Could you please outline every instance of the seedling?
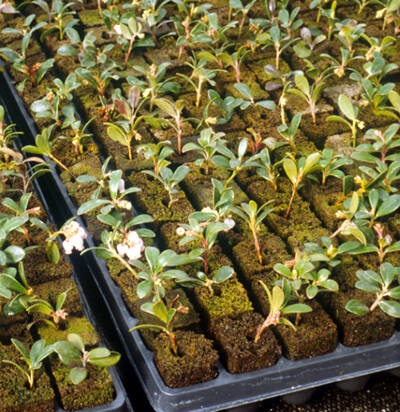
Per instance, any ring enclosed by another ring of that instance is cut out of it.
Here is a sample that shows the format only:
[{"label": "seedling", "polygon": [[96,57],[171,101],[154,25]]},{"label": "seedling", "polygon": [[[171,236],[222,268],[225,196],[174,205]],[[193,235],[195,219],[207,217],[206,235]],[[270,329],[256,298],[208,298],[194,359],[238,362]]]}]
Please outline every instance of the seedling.
[{"label": "seedling", "polygon": [[232,212],[237,215],[245,221],[248,225],[251,231],[253,238],[254,244],[258,259],[259,263],[262,264],[262,257],[258,237],[258,233],[260,229],[261,224],[268,214],[270,214],[274,209],[273,207],[269,207],[274,201],[272,200],[268,201],[259,207],[255,201],[251,200],[250,199],[249,203],[241,203],[240,207],[231,207]]},{"label": "seedling", "polygon": [[364,139],[372,143],[364,143],[357,146],[356,151],[352,154],[352,158],[359,161],[374,164],[378,162],[378,161],[384,164],[390,164],[391,162],[400,160],[399,154],[395,151],[400,147],[400,139],[398,136],[398,132],[400,128],[400,124],[394,123],[387,127],[385,131],[382,131],[378,129],[368,129],[364,136]]},{"label": "seedling", "polygon": [[151,159],[153,163],[154,167],[154,173],[159,174],[161,167],[167,167],[171,162],[166,159],[173,154],[174,150],[170,146],[171,142],[169,140],[165,140],[160,142],[156,144],[155,143],[151,143],[139,145],[136,149],[138,153],[141,151],[146,159]]},{"label": "seedling", "polygon": [[301,113],[296,113],[291,120],[289,127],[285,124],[280,125],[277,129],[279,133],[291,147],[296,154],[297,150],[295,140],[295,136],[299,127],[300,123],[301,123],[302,115]]},{"label": "seedling", "polygon": [[[334,177],[339,179],[343,179],[345,177],[345,173],[340,169],[344,166],[350,165],[353,163],[351,159],[341,154],[334,154],[333,149],[324,149],[318,164],[321,172],[321,185],[325,187],[328,177]],[[315,178],[311,175],[307,176],[319,183],[319,180]]]},{"label": "seedling", "polygon": [[248,85],[244,83],[235,83],[234,85],[235,89],[241,93],[246,100],[241,103],[240,108],[243,110],[247,109],[250,105],[256,106],[260,106],[269,110],[273,110],[275,109],[275,105],[274,101],[270,100],[267,100],[255,101],[252,93]]},{"label": "seedling", "polygon": [[172,350],[175,355],[179,354],[178,353],[175,334],[173,330],[173,322],[175,317],[177,313],[187,313],[188,308],[183,306],[179,304],[178,308],[173,308],[168,309],[165,304],[162,300],[157,300],[159,301],[146,303],[141,306],[142,310],[154,316],[160,320],[164,325],[148,324],[141,324],[134,327],[129,330],[131,333],[131,331],[143,328],[159,329],[163,332],[166,333],[169,338]]},{"label": "seedling", "polygon": [[343,94],[339,95],[338,103],[339,107],[344,117],[336,115],[332,115],[327,118],[327,121],[344,123],[349,127],[352,134],[353,143],[353,147],[357,147],[356,146],[357,133],[358,129],[363,129],[365,126],[364,122],[357,119],[358,113],[358,107],[353,105],[352,100],[347,96]]},{"label": "seedling", "polygon": [[167,69],[170,64],[169,62],[164,62],[157,66],[153,64],[148,67],[137,65],[133,66],[134,70],[142,74],[146,80],[143,80],[136,77],[128,76],[127,80],[130,85],[139,87],[142,92],[144,97],[150,97],[150,112],[153,108],[153,104],[155,104],[155,100],[163,94],[170,93],[177,94],[182,86],[179,83],[175,81],[175,77],[169,77],[165,78],[167,73]]},{"label": "seedling", "polygon": [[35,146],[31,145],[24,146],[22,149],[25,152],[40,155],[46,156],[52,160],[58,166],[62,169],[66,171],[73,179],[76,179],[74,175],[68,167],[63,164],[60,160],[53,155],[52,151],[53,143],[51,137],[51,135],[55,125],[54,124],[49,127],[42,129],[42,133],[37,135],[35,141]]},{"label": "seedling", "polygon": [[167,167],[160,167],[159,174],[149,170],[145,170],[141,172],[148,174],[160,182],[168,193],[169,197],[169,202],[168,207],[172,207],[170,206],[179,199],[174,196],[180,192],[179,184],[186,176],[189,172],[189,166],[182,165],[177,167],[175,171],[173,171]]},{"label": "seedling", "polygon": [[269,304],[269,314],[263,323],[258,327],[254,342],[257,343],[260,338],[262,333],[266,328],[280,324],[287,325],[296,330],[296,329],[292,322],[286,318],[282,317],[282,315],[305,313],[311,311],[311,308],[307,305],[299,303],[288,305],[288,302],[290,298],[290,292],[289,288],[283,289],[275,285],[272,289],[272,293],[262,280],[259,280],[260,285],[261,284],[267,295]]},{"label": "seedling", "polygon": [[332,66],[333,72],[338,78],[342,78],[345,74],[346,70],[351,70],[349,66],[353,62],[357,60],[363,59],[363,56],[354,56],[348,49],[341,47],[340,50],[341,59],[339,60],[329,54],[324,53],[320,56],[329,60],[330,60]]},{"label": "seedling", "polygon": [[356,288],[368,293],[376,293],[376,298],[370,307],[366,306],[363,302],[353,299],[347,302],[346,309],[350,312],[360,316],[366,315],[368,312],[372,312],[378,307],[385,313],[393,317],[400,318],[400,302],[397,301],[400,299],[400,286],[396,286],[400,272],[400,267],[395,267],[390,263],[386,262],[380,265],[379,273],[371,270],[360,270],[356,272],[356,275],[359,280],[355,283]]},{"label": "seedling", "polygon": [[[399,67],[393,63],[387,64],[383,56],[375,52],[374,59],[364,64],[363,68],[367,74],[364,78],[358,71],[353,69],[350,78],[361,84],[361,97],[369,104],[370,104],[376,113],[379,108],[380,110],[382,105],[387,99],[388,93],[394,88],[395,84],[387,81],[385,84],[381,84],[384,77]],[[383,113],[381,109],[379,113]]]},{"label": "seedling", "polygon": [[[27,221],[29,221],[33,215],[34,216],[40,213],[40,207],[29,208],[29,204],[32,194],[33,193],[24,193],[16,203],[12,198],[8,197],[3,198],[1,204],[11,211],[17,217],[27,216]],[[21,226],[14,230],[16,230],[24,234],[25,239],[28,245],[30,242],[29,231],[25,225],[21,225]]]},{"label": "seedling", "polygon": [[248,3],[244,5],[241,0],[230,0],[229,3],[229,22],[231,19],[232,10],[237,10],[234,14],[234,16],[241,14],[242,16],[239,23],[238,38],[239,39],[240,39],[245,21],[249,12],[253,6],[256,2],[256,0],[253,0]]},{"label": "seedling", "polygon": [[42,28],[47,23],[43,22],[36,24],[33,28],[31,25],[36,15],[31,15],[26,18],[22,29],[7,27],[1,31],[5,34],[22,35],[21,48],[19,52],[7,47],[0,48],[0,55],[6,60],[11,62],[14,69],[24,74],[27,77],[16,86],[18,91],[22,92],[25,86],[26,81],[30,80],[33,86],[38,85],[44,77],[49,69],[53,66],[55,59],[53,58],[48,59],[43,62],[38,62],[28,66],[27,59],[27,51],[34,33]]},{"label": "seedling", "polygon": [[335,24],[336,30],[338,31],[335,36],[344,46],[344,47],[348,49],[352,56],[354,52],[353,48],[353,44],[360,38],[364,31],[365,24],[356,22],[355,20],[350,19],[346,19],[341,22]]},{"label": "seedling", "polygon": [[202,259],[196,254],[177,254],[173,251],[168,249],[161,252],[156,247],[148,246],[143,253],[147,263],[134,259],[129,262],[140,271],[137,274],[140,280],[137,289],[137,294],[140,299],[151,296],[154,302],[161,301],[165,296],[165,292],[167,285],[167,281],[172,279],[177,282],[191,280],[191,279],[184,271],[176,269],[175,267],[194,263]]},{"label": "seedling", "polygon": [[299,40],[299,38],[292,39],[291,36],[283,34],[277,24],[273,24],[271,28],[269,29],[268,34],[269,36],[264,47],[273,46],[275,50],[275,68],[279,71],[280,59],[283,52],[291,45]]},{"label": "seedling", "polygon": [[[274,266],[274,270],[284,278],[276,281],[276,284],[284,289],[288,287],[284,283],[289,283],[291,292],[296,300],[303,304],[307,300],[311,300],[315,298],[317,294],[322,291],[331,292],[337,292],[339,289],[337,282],[332,279],[329,279],[330,271],[325,268],[319,269],[311,262],[305,253],[302,257],[297,250],[295,258],[291,261],[284,264],[279,263]],[[296,326],[300,320],[300,313],[298,313],[296,317]]]},{"label": "seedling", "polygon": [[57,300],[56,304],[54,307],[47,301],[43,299],[38,298],[34,298],[30,300],[29,304],[26,309],[29,314],[34,313],[39,313],[50,317],[52,320],[46,319],[40,319],[31,323],[28,328],[32,328],[33,324],[42,321],[55,328],[58,328],[60,323],[65,320],[68,315],[68,313],[62,308],[64,304],[68,293],[72,290],[71,288],[59,294]]},{"label": "seedling", "polygon": [[224,144],[225,140],[221,138],[226,134],[222,132],[215,133],[211,128],[207,128],[202,130],[198,139],[198,143],[188,142],[183,148],[183,153],[193,150],[200,154],[201,158],[194,161],[195,165],[201,167],[205,163],[205,174],[208,175],[210,165],[213,161],[214,157],[218,151],[218,147]]},{"label": "seedling", "polygon": [[123,48],[125,45],[124,43],[127,43],[127,48],[125,55],[124,62],[124,67],[126,67],[135,41],[137,39],[143,39],[145,35],[143,32],[143,26],[138,22],[136,18],[132,16],[126,22],[122,22],[122,20],[120,24],[114,26],[113,29],[117,35],[123,37],[118,37],[118,39],[123,41]]},{"label": "seedling", "polygon": [[[48,89],[46,95],[42,98],[32,103],[31,108],[37,118],[48,118],[54,121],[57,126],[61,126],[60,115],[62,112],[69,120],[72,112],[75,119],[75,111],[72,104],[63,105],[67,102],[71,102],[73,98],[72,92],[82,85],[78,80],[75,73],[71,73],[67,77],[64,82],[58,78],[54,79],[53,83],[55,87]],[[66,120],[62,126],[62,128],[68,127],[72,123]]]},{"label": "seedling", "polygon": [[131,145],[133,139],[140,141],[142,137],[137,130],[142,121],[146,120],[147,115],[139,115],[140,110],[145,103],[147,99],[142,99],[140,89],[136,86],[132,86],[129,91],[128,99],[123,98],[121,95],[117,95],[113,100],[115,111],[122,120],[112,123],[104,123],[108,126],[107,131],[108,136],[114,141],[116,141],[128,148],[128,159],[132,161],[132,149]]},{"label": "seedling", "polygon": [[[121,355],[117,352],[108,350],[107,348],[101,347],[94,348],[89,351],[86,350],[82,339],[79,335],[73,333],[68,335],[66,341],[59,341],[53,344],[52,347],[53,351],[57,353],[62,362],[68,366],[72,366],[72,369],[70,370],[69,377],[73,384],[78,384],[85,380],[88,374],[87,365],[90,364],[101,367],[107,367],[115,365],[120,359]],[[77,364],[81,366],[73,366]]]},{"label": "seedling", "polygon": [[101,104],[103,108],[107,105],[106,91],[111,80],[118,80],[119,76],[115,72],[116,64],[113,60],[109,58],[108,54],[113,48],[115,44],[108,44],[103,47],[96,46],[96,36],[90,31],[85,36],[83,40],[68,44],[62,45],[57,52],[62,56],[73,56],[79,59],[81,66],[76,69],[76,73],[88,84],[98,91]]},{"label": "seedling", "polygon": [[17,368],[26,378],[28,382],[30,390],[34,388],[34,372],[42,367],[42,363],[50,354],[54,352],[54,348],[53,345],[46,345],[44,339],[41,339],[35,342],[32,346],[30,352],[29,352],[22,342],[14,338],[11,338],[11,342],[20,353],[22,357],[22,360],[26,363],[26,368],[13,361],[5,359],[1,362],[9,364]]},{"label": "seedling", "polygon": [[1,253],[6,254],[13,258],[13,262],[18,262],[18,270],[13,267],[8,267],[4,269],[2,273],[0,273],[0,296],[8,300],[3,306],[2,311],[5,316],[12,316],[24,311],[30,303],[35,297],[33,289],[28,283],[26,278],[22,260],[25,255],[25,249],[18,250],[16,246],[9,246],[13,249],[7,249]]},{"label": "seedling", "polygon": [[290,213],[292,204],[298,189],[302,186],[304,178],[315,170],[318,162],[322,154],[316,152],[311,154],[307,157],[302,157],[298,160],[290,153],[286,153],[286,156],[283,160],[283,167],[287,176],[292,184],[292,192],[288,207],[284,216],[287,219]]},{"label": "seedling", "polygon": [[66,34],[68,38],[75,40],[80,38],[77,30],[73,27],[78,24],[79,20],[74,18],[66,20],[67,16],[75,15],[76,11],[70,8],[76,4],[71,2],[64,4],[63,0],[53,0],[50,7],[50,4],[43,0],[35,0],[31,3],[41,8],[47,15],[47,22],[52,23],[51,27],[47,29],[41,34],[40,38],[41,42],[48,34],[58,31],[59,40],[64,40],[64,35]]},{"label": "seedling", "polygon": [[372,243],[368,243],[367,245],[358,244],[356,248],[355,248],[348,253],[356,255],[367,253],[377,253],[380,265],[384,262],[386,255],[390,253],[394,253],[400,251],[400,241],[393,242],[392,237],[388,234],[385,235],[385,228],[379,223],[375,223],[373,228],[377,236],[376,244]]},{"label": "seedling", "polygon": [[346,200],[343,205],[348,208],[336,213],[336,217],[345,219],[340,225],[336,231],[330,235],[330,239],[334,239],[340,234],[347,236],[353,236],[358,241],[364,245],[366,245],[367,241],[365,236],[363,232],[353,220],[359,208],[360,204],[360,198],[358,192],[353,192],[351,198]]},{"label": "seedling", "polygon": [[[190,62],[186,62],[184,63],[192,69],[192,73],[190,77],[182,73],[178,73],[178,75],[188,82],[193,88],[196,94],[196,107],[199,108],[200,104],[201,97],[203,85],[208,83],[212,86],[215,86],[215,81],[213,80],[218,72],[225,71],[220,69],[208,69],[205,67],[207,64],[207,60],[203,58],[199,60],[195,57],[191,57]],[[197,83],[196,81],[192,79],[197,79]]]},{"label": "seedling", "polygon": [[[132,205],[130,201],[125,199],[126,196],[140,191],[140,189],[136,187],[132,187],[125,189],[121,170],[115,170],[109,173],[107,198],[93,198],[82,204],[77,211],[78,215],[88,214],[101,206],[100,213],[107,216],[114,208],[130,211],[132,209]],[[79,182],[91,182],[84,174],[85,177],[80,176]]]},{"label": "seedling", "polygon": [[359,208],[354,217],[361,222],[368,223],[368,227],[372,227],[377,219],[387,216],[395,212],[400,206],[400,194],[388,194],[385,190],[381,189],[375,189],[375,188],[368,191],[367,196],[364,196]]},{"label": "seedling", "polygon": [[227,188],[239,172],[244,169],[251,167],[256,167],[260,165],[257,161],[260,155],[259,153],[250,157],[246,159],[245,155],[247,151],[248,143],[248,138],[242,138],[238,146],[237,156],[228,148],[221,144],[217,146],[217,150],[220,154],[214,156],[212,161],[216,166],[222,167],[226,170],[230,172],[230,176],[226,179],[224,187]]},{"label": "seedling", "polygon": [[275,162],[275,163],[271,160],[270,153],[268,148],[264,148],[260,153],[259,158],[259,164],[257,168],[257,175],[261,177],[267,181],[271,183],[275,191],[278,191],[277,180],[279,176],[279,171],[278,167],[280,166],[281,162]]},{"label": "seedling", "polygon": [[172,121],[168,119],[165,119],[168,125],[172,127],[175,131],[177,135],[177,150],[178,154],[182,154],[182,143],[183,125],[190,121],[195,121],[198,119],[190,118],[181,115],[184,108],[184,101],[180,100],[173,102],[165,98],[159,98],[154,100],[154,104],[160,109],[163,114],[165,113],[172,118]]},{"label": "seedling", "polygon": [[321,95],[322,90],[325,84],[324,80],[315,81],[310,85],[307,79],[304,75],[299,74],[295,76],[295,87],[289,88],[288,92],[295,95],[299,97],[307,103],[309,107],[312,118],[314,124],[316,124],[316,115],[317,103]]},{"label": "seedling", "polygon": [[10,159],[9,147],[14,139],[18,137],[22,132],[15,131],[15,124],[6,125],[4,118],[5,116],[5,112],[4,107],[0,105],[0,150],[3,154],[6,162]]},{"label": "seedling", "polygon": [[[217,239],[218,233],[230,230],[230,226],[224,223],[214,221],[215,217],[214,213],[200,212],[194,212],[189,215],[187,224],[182,223],[177,230],[177,234],[183,237],[178,244],[183,245],[193,241],[200,241],[201,247],[191,251],[191,255],[196,256],[201,256],[204,267],[204,273],[207,278],[209,277],[209,256],[214,245]],[[223,266],[222,268],[227,268]]]},{"label": "seedling", "polygon": [[300,31],[300,36],[303,40],[293,45],[293,49],[298,57],[302,59],[305,59],[311,56],[316,46],[320,44],[326,40],[326,36],[323,34],[318,34],[314,39],[311,30],[307,27],[303,27]]}]

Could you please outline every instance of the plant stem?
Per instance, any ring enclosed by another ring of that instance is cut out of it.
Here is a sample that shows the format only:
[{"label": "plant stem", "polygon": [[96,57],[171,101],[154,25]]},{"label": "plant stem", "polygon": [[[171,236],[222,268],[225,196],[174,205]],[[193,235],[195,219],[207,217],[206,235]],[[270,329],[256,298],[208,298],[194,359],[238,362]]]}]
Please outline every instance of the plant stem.
[{"label": "plant stem", "polygon": [[262,257],[259,243],[256,230],[255,227],[252,227],[252,233],[254,241],[255,248],[256,250],[259,263],[262,264]]},{"label": "plant stem", "polygon": [[297,191],[297,185],[298,184],[294,185],[288,207],[284,216],[286,220],[288,218],[291,210],[291,206],[293,202],[295,195]]},{"label": "plant stem", "polygon": [[377,297],[373,304],[371,306],[369,310],[370,310],[371,313],[379,304],[382,300],[386,294],[387,293],[387,289],[385,287],[378,295],[377,293]]},{"label": "plant stem", "polygon": [[203,78],[201,77],[200,76],[198,86],[196,92],[196,107],[197,109],[200,105],[201,93],[202,90]]},{"label": "plant stem", "polygon": [[125,56],[124,62],[124,66],[126,67],[128,62],[129,57],[132,50],[133,44],[135,38],[136,37],[132,36],[129,43],[129,47]]},{"label": "plant stem", "polygon": [[113,250],[109,244],[108,243],[109,249],[109,250],[111,249],[113,257],[120,261],[128,270],[129,272],[133,274],[135,278],[138,278],[136,271],[129,265],[129,263],[124,260],[118,253]]},{"label": "plant stem", "polygon": [[76,178],[76,176],[70,171],[68,167],[67,167],[55,157],[50,153],[48,156],[50,157],[50,159],[54,161],[59,167],[63,169],[75,180]]}]

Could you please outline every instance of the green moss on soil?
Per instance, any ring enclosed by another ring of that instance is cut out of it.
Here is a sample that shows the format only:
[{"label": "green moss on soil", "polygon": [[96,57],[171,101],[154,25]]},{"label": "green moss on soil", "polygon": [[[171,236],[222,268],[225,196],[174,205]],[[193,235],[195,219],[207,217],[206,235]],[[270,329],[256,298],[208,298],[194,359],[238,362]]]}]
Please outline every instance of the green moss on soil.
[{"label": "green moss on soil", "polygon": [[78,385],[74,385],[69,378],[69,374],[70,368],[64,365],[57,360],[53,360],[50,365],[52,374],[55,380],[61,399],[63,409],[71,411],[94,407],[112,402],[115,396],[115,390],[112,381],[112,377],[106,368],[101,368],[88,364],[87,368],[88,372],[88,376],[83,382]]},{"label": "green moss on soil", "polygon": [[49,325],[40,323],[37,327],[37,332],[40,337],[46,341],[46,344],[51,344],[57,341],[67,339],[68,334],[73,333],[80,335],[86,347],[89,348],[99,345],[99,337],[93,326],[86,317],[68,317],[65,322],[65,325],[63,329],[56,329]]},{"label": "green moss on soil", "polygon": [[[14,366],[0,362],[0,412],[24,412],[29,410],[31,412],[53,412],[55,409],[55,395],[50,385],[50,381],[43,369],[35,371],[35,380],[34,387],[31,391],[26,384],[26,378]],[[0,360],[4,359],[8,359],[16,361],[20,364],[20,357],[16,350],[13,346],[6,346],[0,345]]]},{"label": "green moss on soil", "polygon": [[227,368],[230,373],[242,373],[265,368],[274,365],[281,354],[281,349],[273,333],[270,328],[265,329],[257,343],[254,342],[258,326],[262,324],[264,320],[260,314],[253,312],[246,312],[234,320],[228,317],[224,317],[218,320],[214,328],[214,336],[222,351],[224,360]]},{"label": "green moss on soil", "polygon": [[210,292],[208,288],[195,288],[195,295],[198,303],[208,318],[210,327],[212,328],[216,320],[224,316],[230,316],[231,318],[235,318],[245,312],[253,310],[252,304],[249,299],[245,287],[236,279],[228,279],[228,280],[213,287],[213,293]]},{"label": "green moss on soil", "polygon": [[178,355],[174,355],[171,349],[169,338],[164,334],[160,334],[156,341],[157,348],[154,354],[154,361],[161,375],[168,386],[173,388],[182,387],[202,382],[205,382],[215,378],[218,374],[217,362],[218,358],[218,354],[213,347],[212,342],[201,335],[190,332],[176,331],[176,342],[178,350]]}]

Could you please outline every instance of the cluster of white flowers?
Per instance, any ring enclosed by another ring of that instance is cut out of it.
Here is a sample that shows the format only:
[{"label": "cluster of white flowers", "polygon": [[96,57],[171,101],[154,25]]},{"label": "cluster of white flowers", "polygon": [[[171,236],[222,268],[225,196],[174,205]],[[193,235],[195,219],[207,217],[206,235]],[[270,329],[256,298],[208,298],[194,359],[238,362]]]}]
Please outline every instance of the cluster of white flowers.
[{"label": "cluster of white flowers", "polygon": [[114,200],[113,203],[118,207],[121,209],[131,210],[132,209],[132,205],[130,201],[124,200]]},{"label": "cluster of white flowers", "polygon": [[125,236],[123,242],[117,245],[117,249],[118,253],[121,257],[127,256],[131,260],[136,260],[140,258],[142,253],[145,248],[143,241],[139,236],[136,231],[129,231]]},{"label": "cluster of white flowers", "polygon": [[62,233],[65,237],[65,240],[63,242],[63,247],[66,254],[71,254],[74,248],[75,249],[81,252],[84,248],[84,241],[87,237],[87,235],[83,228],[76,221],[72,221],[67,225],[63,228]]}]

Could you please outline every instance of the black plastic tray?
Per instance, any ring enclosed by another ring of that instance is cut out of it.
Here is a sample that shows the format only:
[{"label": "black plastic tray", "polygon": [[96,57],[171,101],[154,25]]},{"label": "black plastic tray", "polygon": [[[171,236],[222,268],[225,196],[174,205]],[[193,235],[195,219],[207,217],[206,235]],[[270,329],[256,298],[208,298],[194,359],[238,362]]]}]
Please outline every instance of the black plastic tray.
[{"label": "black plastic tray", "polygon": [[[84,314],[99,334],[102,344],[104,345],[105,338],[99,325],[99,317],[94,315],[89,301],[94,298],[93,289],[89,295],[87,288],[84,287],[83,282],[84,277],[79,274],[87,272],[87,268],[80,262],[75,259],[71,259],[67,254],[66,259],[72,264],[72,278],[77,285],[83,309]],[[115,366],[107,368],[112,376],[116,396],[112,402],[91,408],[79,409],[78,412],[134,412],[125,389]],[[48,216],[50,222],[55,223],[56,219],[53,213],[54,207],[50,207],[46,197],[42,189],[42,185],[36,180],[32,182],[35,194],[42,205]],[[1,83],[0,88],[0,102],[6,111],[7,121],[13,123],[10,119],[9,110],[3,91]],[[66,412],[62,407],[58,407],[55,412]]]},{"label": "black plastic tray", "polygon": [[[229,373],[220,362],[219,367],[219,376],[211,381],[177,389],[171,389],[165,385],[152,360],[153,353],[146,348],[138,332],[129,333],[129,329],[136,325],[136,319],[132,317],[123,301],[120,290],[108,274],[105,262],[99,259],[92,253],[86,253],[84,257],[91,276],[104,297],[107,309],[112,317],[116,330],[122,341],[128,358],[138,375],[147,396],[154,409],[166,412],[189,411],[215,411],[251,403],[265,399],[309,389],[336,382],[395,368],[400,366],[400,332],[396,331],[390,339],[383,342],[352,348],[346,347],[340,344],[334,352],[307,360],[291,361],[281,357],[276,365],[262,370],[235,375]],[[42,178],[43,189],[49,202],[65,220],[76,213],[76,208],[67,194],[63,184],[54,169],[53,177]],[[37,133],[35,125],[14,88],[7,73],[3,73],[7,97],[14,100],[15,104],[14,120],[30,139]],[[88,246],[94,245],[93,239],[88,235]],[[60,204],[61,195],[65,200],[65,204]]]}]

